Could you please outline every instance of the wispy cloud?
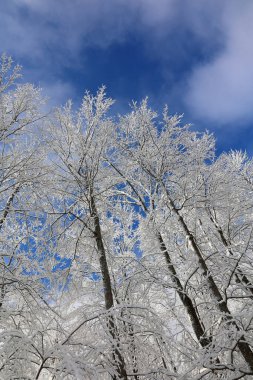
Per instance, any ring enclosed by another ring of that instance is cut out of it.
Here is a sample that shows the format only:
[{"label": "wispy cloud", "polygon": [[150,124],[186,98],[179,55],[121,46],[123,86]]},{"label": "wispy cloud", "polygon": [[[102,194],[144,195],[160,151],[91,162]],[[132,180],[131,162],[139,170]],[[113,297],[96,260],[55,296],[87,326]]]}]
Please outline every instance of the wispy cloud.
[{"label": "wispy cloud", "polygon": [[[105,47],[116,41],[123,41],[131,34],[141,33],[146,42],[157,46],[157,42],[165,37],[167,38],[172,32],[180,34],[182,30],[187,30],[191,33],[207,38],[212,31],[215,23],[212,16],[214,12],[218,15],[219,5],[219,0],[213,1],[217,8],[212,5],[207,6],[200,0],[193,2],[189,0],[184,1],[168,0],[115,0],[106,1],[96,0],[11,0],[7,2],[2,2],[0,6],[1,14],[0,30],[1,34],[1,49],[13,51],[18,57],[28,55],[30,60],[37,60],[45,56],[50,60],[53,56],[54,62],[57,57],[65,60],[60,64],[68,64],[70,60],[78,60],[78,56],[87,46],[96,45]],[[176,53],[177,46],[171,46],[171,40],[163,40],[164,44],[160,50],[160,54],[174,47]],[[43,64],[47,65],[46,59]]]},{"label": "wispy cloud", "polygon": [[[1,39],[1,48],[12,51],[16,54],[22,56],[28,54],[31,60],[36,60],[42,58],[45,54],[50,59],[52,58],[58,62],[56,58],[65,60],[61,64],[68,64],[71,60],[75,60],[83,49],[92,44],[96,44],[104,47],[116,40],[123,38],[124,34],[128,29],[129,25],[134,19],[134,13],[131,15],[131,7],[123,4],[126,2],[119,0],[112,0],[109,2],[102,2],[99,0],[63,0],[59,1],[53,0],[11,0],[7,2],[2,2],[0,7],[1,11],[2,19],[0,26],[1,35],[6,37]],[[45,59],[45,65],[48,65]]]},{"label": "wispy cloud", "polygon": [[253,119],[253,46],[252,42],[253,30],[253,1],[243,0],[239,2],[232,1],[226,4],[221,22],[224,38],[224,47],[217,56],[202,65],[196,67],[193,72],[188,81],[188,89],[185,100],[192,113],[198,118],[210,121],[215,122],[219,125],[234,122],[235,127],[237,122],[246,122]]},{"label": "wispy cloud", "polygon": [[[75,90],[70,77],[64,77],[64,70],[73,68],[77,71],[85,72],[85,58],[90,47],[96,47],[106,51],[112,44],[123,43],[131,38],[140,39],[148,59],[153,60],[158,64],[163,80],[160,87],[165,95],[153,94],[169,103],[178,102],[181,112],[188,110],[189,115],[196,119],[226,124],[238,119],[253,120],[253,111],[251,91],[253,83],[253,46],[251,42],[253,31],[253,5],[251,0],[214,0],[207,2],[200,0],[111,0],[107,1],[95,0],[11,0],[0,3],[1,20],[0,27],[0,35],[1,49],[11,55],[27,69],[27,79],[47,88],[51,97],[56,96],[57,101],[63,101],[68,91],[70,97],[74,96]],[[152,72],[149,78],[152,82]]]}]

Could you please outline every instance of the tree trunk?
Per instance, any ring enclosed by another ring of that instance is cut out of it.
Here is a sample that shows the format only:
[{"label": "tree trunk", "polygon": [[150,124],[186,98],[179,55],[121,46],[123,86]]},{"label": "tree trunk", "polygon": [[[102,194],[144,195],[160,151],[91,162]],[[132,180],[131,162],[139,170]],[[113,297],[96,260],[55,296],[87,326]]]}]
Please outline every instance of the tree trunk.
[{"label": "tree trunk", "polygon": [[[179,212],[174,203],[171,199],[167,190],[164,184],[163,185],[170,205],[172,210],[177,217],[181,226],[192,245],[193,250],[195,254],[198,258],[199,266],[203,273],[204,277],[205,277],[211,293],[216,301],[216,305],[222,315],[222,320],[230,320],[230,323],[235,326],[238,331],[241,330],[235,321],[234,321],[229,309],[228,310],[227,304],[223,298],[212,276],[209,271],[205,261],[193,235],[189,229],[184,219]],[[241,353],[249,367],[253,374],[253,353],[249,345],[245,340],[243,334],[237,345]]]},{"label": "tree trunk", "polygon": [[[253,285],[249,279],[247,277],[242,271],[240,268],[237,268],[237,272],[239,273],[235,273],[235,279],[237,283],[241,283],[245,288],[246,290],[250,291],[252,295],[248,298],[253,298]],[[218,232],[222,242],[231,256],[235,255],[234,254],[221,228],[215,220],[210,214],[209,217],[211,221],[215,227],[217,231]]]},{"label": "tree trunk", "polygon": [[160,244],[160,248],[164,256],[169,271],[173,282],[175,284],[175,288],[186,310],[192,326],[194,332],[198,340],[202,347],[206,347],[212,341],[211,337],[207,337],[204,330],[203,326],[199,318],[195,308],[189,296],[185,292],[177,274],[174,266],[171,261],[170,256],[160,232],[158,234],[158,239]]},{"label": "tree trunk", "polygon": [[[100,222],[93,194],[91,196],[90,203],[91,207],[92,215],[94,222],[94,233],[96,241],[97,248],[99,256],[99,260],[102,277],[104,292],[105,306],[106,310],[110,310],[114,306],[112,289],[109,271],[107,261],[106,254],[103,242],[101,229],[100,226]],[[117,329],[115,321],[113,315],[109,315],[108,320],[108,326],[109,332],[113,342],[113,361],[115,362],[115,366],[117,375],[113,376],[113,380],[123,379],[127,380],[127,375],[125,366],[125,362],[120,350],[119,343],[119,338]]]},{"label": "tree trunk", "polygon": [[[4,210],[2,218],[0,220],[0,232],[2,228],[6,219],[7,218],[9,213],[15,197],[18,192],[19,192],[21,185],[17,185],[14,189],[7,202]],[[5,296],[5,282],[4,277],[5,267],[6,265],[3,259],[4,264],[3,267],[2,282],[0,286],[0,308],[2,307]],[[11,258],[9,262],[7,265],[11,265],[10,264],[12,260]]]},{"label": "tree trunk", "polygon": [[0,230],[1,230],[4,223],[8,215],[12,204],[14,200],[15,195],[19,192],[21,185],[17,185],[8,200],[5,207],[2,218],[0,220]]}]

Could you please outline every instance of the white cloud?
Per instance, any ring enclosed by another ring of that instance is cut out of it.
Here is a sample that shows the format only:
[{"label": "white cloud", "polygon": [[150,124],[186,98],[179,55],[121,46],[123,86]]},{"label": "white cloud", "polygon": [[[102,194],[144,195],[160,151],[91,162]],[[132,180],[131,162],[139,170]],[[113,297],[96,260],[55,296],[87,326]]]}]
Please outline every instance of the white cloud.
[{"label": "white cloud", "polygon": [[50,83],[48,82],[42,82],[41,84],[42,92],[42,96],[46,98],[47,98],[47,103],[46,107],[48,111],[49,110],[60,105],[64,105],[69,99],[73,99],[75,92],[73,86],[70,84],[56,79],[56,80]]},{"label": "white cloud", "polygon": [[194,115],[200,119],[223,124],[234,122],[246,122],[253,118],[253,46],[252,42],[253,30],[253,2],[249,0],[243,0],[239,2],[235,1],[227,3],[223,13],[222,24],[222,28],[225,39],[225,46],[215,58],[200,67],[196,67],[188,81],[188,89],[185,100],[189,108]]},{"label": "white cloud", "polygon": [[59,1],[53,0],[9,0],[11,1],[0,4],[1,18],[0,28],[1,42],[1,49],[9,51],[20,56],[30,55],[32,60],[41,59],[45,53],[49,56],[58,56],[64,59],[66,63],[74,59],[80,52],[80,50],[90,45],[97,44],[101,46],[106,46],[114,40],[121,39],[128,28],[128,24],[134,16],[131,11],[131,7],[121,0],[111,0],[108,2],[97,0],[64,0]]},{"label": "white cloud", "polygon": [[[129,32],[133,34],[140,32],[147,42],[156,45],[163,36],[168,35],[170,31],[179,32],[185,28],[204,37],[207,30],[212,34],[215,19],[219,19],[219,0],[214,0],[209,6],[201,0],[182,0],[112,0],[106,1],[94,0],[11,0],[0,4],[1,18],[0,29],[1,49],[19,56],[29,55],[33,61],[42,58],[46,55],[50,60],[50,56],[57,57],[67,63],[78,58],[79,54],[88,46],[98,45],[102,47],[106,47],[116,41],[121,41],[125,39]],[[165,40],[161,50],[166,51],[170,45],[170,40]],[[208,16],[208,23],[205,21]],[[214,13],[216,17],[212,17]]]},{"label": "white cloud", "polygon": [[[51,98],[56,97],[60,102],[64,101],[68,90],[70,98],[75,93],[71,85],[62,81],[61,70],[65,67],[73,67],[85,71],[80,62],[84,64],[86,47],[99,46],[106,49],[111,43],[124,41],[130,33],[134,35],[140,34],[146,44],[146,54],[159,61],[166,89],[166,82],[172,85],[168,91],[179,99],[183,98],[191,114],[196,118],[221,123],[243,119],[248,120],[253,117],[253,108],[251,92],[253,85],[253,46],[250,39],[253,34],[253,0],[214,0],[207,2],[199,0],[32,0],[11,0],[0,2],[1,21],[0,26],[0,45],[2,50],[13,56],[15,60],[29,66],[28,79],[45,86]],[[188,54],[192,35],[198,41],[208,61],[200,66],[195,66],[189,77],[174,83],[170,65],[183,62]],[[175,36],[183,31],[186,38],[178,43]],[[209,54],[211,50],[216,51],[219,44],[219,54],[213,58],[213,53]],[[171,97],[158,95],[168,101]]]},{"label": "white cloud", "polygon": [[[125,41],[129,32],[133,34],[141,32],[149,44],[148,49],[151,50],[151,44],[161,33],[169,28],[177,8],[175,6],[176,0],[120,0],[103,1],[99,0],[12,0],[5,2],[0,2],[1,21],[0,26],[0,44],[1,50],[12,56],[15,61],[24,65],[26,79],[46,88],[51,99],[56,96],[59,101],[61,91],[55,91],[59,86],[63,87],[63,94],[67,88],[74,90],[66,82],[63,86],[61,73],[63,69],[70,67],[85,73],[85,48],[97,46],[106,49],[111,43]],[[56,86],[52,86],[52,81],[56,81]],[[69,96],[73,96],[73,91]]]}]

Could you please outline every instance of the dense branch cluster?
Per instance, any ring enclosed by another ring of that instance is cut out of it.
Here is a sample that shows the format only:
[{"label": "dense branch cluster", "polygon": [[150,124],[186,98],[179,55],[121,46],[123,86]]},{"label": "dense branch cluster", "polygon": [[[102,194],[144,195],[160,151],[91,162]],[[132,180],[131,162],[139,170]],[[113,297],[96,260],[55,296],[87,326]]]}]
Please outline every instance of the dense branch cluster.
[{"label": "dense branch cluster", "polygon": [[148,105],[147,100],[133,104],[129,113],[116,119],[109,116],[113,102],[102,87],[94,97],[87,92],[79,109],[74,109],[71,102],[45,116],[40,91],[32,85],[19,83],[20,67],[14,67],[10,58],[2,56],[0,70],[0,319],[0,379],[128,380],[161,379],[180,380],[253,379],[253,163],[244,152],[224,153],[216,159],[214,137],[207,133],[197,133],[181,123],[181,115],[169,116],[166,107],[161,119]]}]

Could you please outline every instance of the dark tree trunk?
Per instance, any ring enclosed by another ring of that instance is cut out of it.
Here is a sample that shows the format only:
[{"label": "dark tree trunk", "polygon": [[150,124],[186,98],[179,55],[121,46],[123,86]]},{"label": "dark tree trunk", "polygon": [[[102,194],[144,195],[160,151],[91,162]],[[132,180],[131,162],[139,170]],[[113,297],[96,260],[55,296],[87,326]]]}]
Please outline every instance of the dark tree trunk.
[{"label": "dark tree trunk", "polygon": [[[102,235],[98,213],[96,207],[95,201],[93,195],[91,195],[90,204],[92,213],[92,217],[94,221],[94,232],[99,258],[100,267],[102,276],[104,291],[105,306],[106,310],[110,310],[114,306],[112,289],[110,276],[107,261],[106,254],[103,242]],[[118,333],[115,321],[113,315],[108,315],[108,327],[113,343],[113,360],[115,363],[115,367],[117,375],[112,377],[115,380],[122,379],[127,380],[127,375],[125,366],[125,362],[120,350]]]},{"label": "dark tree trunk", "polygon": [[[7,202],[4,210],[2,218],[0,220],[0,232],[2,228],[6,219],[7,218],[9,213],[15,197],[18,192],[19,192],[21,185],[17,185],[14,189]],[[0,286],[1,290],[0,291],[0,308],[2,307],[5,296],[5,282],[4,277],[5,265],[3,268],[2,282]],[[10,265],[10,264],[12,261],[12,259],[10,259],[9,263],[6,265]]]},{"label": "dark tree trunk", "polygon": [[167,249],[164,241],[160,233],[158,233],[158,239],[160,244],[160,248],[164,256],[172,280],[175,285],[175,288],[186,310],[192,326],[194,332],[198,340],[202,347],[206,347],[211,341],[211,337],[207,337],[204,330],[203,326],[200,320],[196,310],[189,296],[185,292],[178,276],[175,268],[171,261],[170,256]]},{"label": "dark tree trunk", "polygon": [[[199,263],[199,267],[202,271],[208,285],[210,292],[215,300],[216,302],[216,306],[221,313],[223,320],[229,321],[239,331],[241,330],[236,321],[234,321],[226,302],[223,298],[210,272],[202,255],[202,253],[192,233],[189,229],[184,219],[171,198],[169,193],[164,183],[161,180],[161,184],[164,189],[167,196],[168,201],[172,211],[178,219],[179,223],[189,240],[192,246],[193,251],[197,257]],[[237,345],[248,366],[253,374],[253,353],[249,344],[245,340],[243,334],[237,344]]]},{"label": "dark tree trunk", "polygon": [[[235,279],[237,283],[242,283],[246,290],[247,290],[251,292],[251,294],[250,298],[253,298],[253,285],[249,279],[247,277],[242,271],[240,268],[237,268],[237,273],[235,273]],[[219,234],[221,240],[224,245],[228,251],[231,256],[235,255],[230,247],[230,245],[225,236],[221,228],[212,216],[210,215],[209,217],[216,229]]]},{"label": "dark tree trunk", "polygon": [[8,200],[5,207],[2,218],[0,220],[0,230],[1,230],[4,223],[8,215],[12,204],[16,195],[19,191],[21,186],[20,185],[16,186],[16,187],[11,195]]},{"label": "dark tree trunk", "polygon": [[[222,315],[223,320],[230,320],[230,323],[235,326],[238,331],[240,331],[240,329],[236,322],[234,321],[226,302],[223,298],[212,276],[209,271],[205,261],[195,239],[193,235],[189,229],[184,219],[180,214],[174,203],[171,199],[165,186],[164,187],[165,191],[166,191],[171,208],[174,213],[177,217],[179,222],[185,233],[192,245],[193,250],[198,259],[200,269],[201,269],[209,287],[210,291],[216,302],[216,305]],[[244,336],[242,336],[237,345],[241,353],[249,367],[253,374],[253,353],[249,345],[245,340]]]}]

